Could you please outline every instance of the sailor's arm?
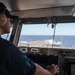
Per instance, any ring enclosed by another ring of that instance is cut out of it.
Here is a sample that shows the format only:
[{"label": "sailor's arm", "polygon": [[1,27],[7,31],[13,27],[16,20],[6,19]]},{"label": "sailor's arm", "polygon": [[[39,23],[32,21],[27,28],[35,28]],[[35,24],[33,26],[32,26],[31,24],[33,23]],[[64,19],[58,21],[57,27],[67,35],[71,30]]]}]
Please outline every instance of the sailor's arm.
[{"label": "sailor's arm", "polygon": [[36,71],[34,75],[55,75],[58,71],[58,69],[56,65],[49,67],[48,66],[48,70],[45,69],[40,66],[41,65],[36,64]]}]

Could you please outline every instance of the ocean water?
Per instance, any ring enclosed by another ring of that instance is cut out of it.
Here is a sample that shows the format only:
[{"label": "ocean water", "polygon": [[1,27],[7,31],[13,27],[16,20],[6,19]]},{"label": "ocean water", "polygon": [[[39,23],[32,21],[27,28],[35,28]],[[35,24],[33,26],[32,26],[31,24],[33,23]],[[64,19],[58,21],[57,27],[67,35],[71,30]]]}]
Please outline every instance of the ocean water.
[{"label": "ocean water", "polygon": [[[33,41],[42,40],[46,40],[53,39],[53,36],[49,35],[21,35],[19,41],[19,42],[24,41],[30,42]],[[54,39],[55,42],[62,41],[62,46],[71,47],[75,46],[75,36],[67,36],[61,35],[63,36],[57,35],[59,36],[55,36]]]}]

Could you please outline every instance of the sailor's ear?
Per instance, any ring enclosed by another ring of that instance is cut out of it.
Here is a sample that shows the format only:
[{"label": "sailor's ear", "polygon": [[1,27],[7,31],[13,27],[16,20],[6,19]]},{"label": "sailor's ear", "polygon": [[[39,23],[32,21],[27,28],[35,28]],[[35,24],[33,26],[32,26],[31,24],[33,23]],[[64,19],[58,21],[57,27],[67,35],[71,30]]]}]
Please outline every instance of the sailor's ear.
[{"label": "sailor's ear", "polygon": [[5,14],[0,14],[0,27],[2,27],[6,24],[7,20],[7,18]]}]

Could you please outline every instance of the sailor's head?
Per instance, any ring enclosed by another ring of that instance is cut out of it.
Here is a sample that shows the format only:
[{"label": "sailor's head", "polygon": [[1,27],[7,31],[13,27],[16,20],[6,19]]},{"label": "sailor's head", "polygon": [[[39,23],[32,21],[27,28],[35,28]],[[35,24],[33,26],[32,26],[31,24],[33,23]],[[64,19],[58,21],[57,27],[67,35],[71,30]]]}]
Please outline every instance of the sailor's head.
[{"label": "sailor's head", "polygon": [[9,33],[11,23],[10,18],[12,18],[12,16],[4,4],[0,2],[0,34],[1,34]]}]

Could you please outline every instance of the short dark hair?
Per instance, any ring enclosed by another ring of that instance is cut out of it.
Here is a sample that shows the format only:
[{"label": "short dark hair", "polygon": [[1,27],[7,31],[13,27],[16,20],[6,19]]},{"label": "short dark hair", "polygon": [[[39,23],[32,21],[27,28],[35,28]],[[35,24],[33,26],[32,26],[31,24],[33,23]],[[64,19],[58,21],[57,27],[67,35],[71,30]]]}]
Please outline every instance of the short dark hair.
[{"label": "short dark hair", "polygon": [[18,18],[18,16],[15,16],[11,15],[9,11],[4,4],[0,2],[0,14],[4,13],[6,16],[6,17],[11,18]]},{"label": "short dark hair", "polygon": [[2,3],[0,1],[0,13],[2,13],[6,10],[6,6]]}]

